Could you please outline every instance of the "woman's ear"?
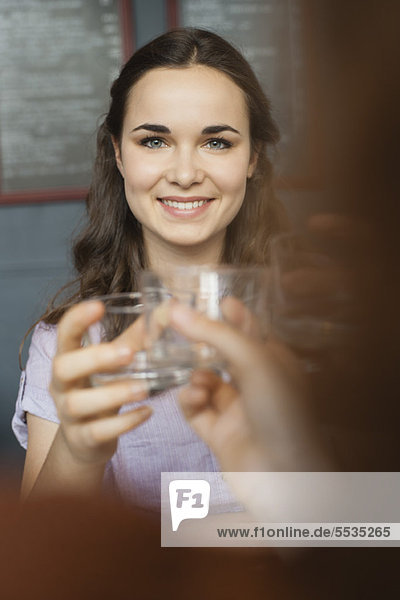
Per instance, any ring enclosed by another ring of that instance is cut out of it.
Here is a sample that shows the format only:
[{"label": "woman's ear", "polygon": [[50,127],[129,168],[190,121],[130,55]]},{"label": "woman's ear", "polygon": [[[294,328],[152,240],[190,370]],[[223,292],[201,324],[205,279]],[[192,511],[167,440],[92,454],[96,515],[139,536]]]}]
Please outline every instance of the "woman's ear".
[{"label": "woman's ear", "polygon": [[254,173],[255,170],[257,165],[259,154],[259,149],[257,148],[253,148],[251,153],[247,174],[247,178],[250,179]]},{"label": "woman's ear", "polygon": [[121,156],[120,146],[117,140],[112,136],[113,137],[111,137],[115,155],[116,163],[119,171],[122,177],[124,177],[124,170],[122,161]]}]

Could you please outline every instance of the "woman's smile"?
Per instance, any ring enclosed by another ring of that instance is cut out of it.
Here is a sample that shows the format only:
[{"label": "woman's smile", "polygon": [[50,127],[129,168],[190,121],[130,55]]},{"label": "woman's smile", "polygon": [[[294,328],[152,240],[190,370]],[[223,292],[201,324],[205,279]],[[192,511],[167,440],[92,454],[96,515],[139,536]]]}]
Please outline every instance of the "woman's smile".
[{"label": "woman's smile", "polygon": [[177,196],[166,196],[157,199],[161,204],[163,209],[170,215],[177,218],[191,218],[202,215],[209,207],[210,203],[214,201],[214,198],[212,198],[201,196],[183,197]]}]

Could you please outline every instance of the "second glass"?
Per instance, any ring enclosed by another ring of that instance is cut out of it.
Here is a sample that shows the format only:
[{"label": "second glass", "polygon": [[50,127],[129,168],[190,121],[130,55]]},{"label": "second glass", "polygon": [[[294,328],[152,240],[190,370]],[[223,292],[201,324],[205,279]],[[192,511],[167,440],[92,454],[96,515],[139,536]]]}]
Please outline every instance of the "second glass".
[{"label": "second glass", "polygon": [[143,272],[141,281],[149,341],[148,354],[152,361],[159,366],[174,365],[178,367],[189,367],[223,369],[224,363],[217,353],[215,349],[203,343],[194,343],[185,338],[170,327],[162,327],[158,318],[155,318],[155,311],[163,311],[163,305],[174,299],[203,313],[212,320],[225,320],[237,326],[246,333],[262,337],[266,335],[269,324],[268,291],[268,270],[262,267],[221,265],[217,266],[199,266],[174,268],[161,276],[149,271]]}]

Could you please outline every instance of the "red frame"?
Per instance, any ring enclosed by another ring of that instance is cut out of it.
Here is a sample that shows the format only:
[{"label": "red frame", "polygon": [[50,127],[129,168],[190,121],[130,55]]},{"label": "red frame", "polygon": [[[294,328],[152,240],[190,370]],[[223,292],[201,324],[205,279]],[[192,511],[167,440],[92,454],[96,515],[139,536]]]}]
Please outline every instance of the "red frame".
[{"label": "red frame", "polygon": [[179,18],[178,11],[179,13],[178,4],[178,0],[167,0],[166,11],[167,9],[167,25],[169,29],[176,28],[179,24]]},{"label": "red frame", "polygon": [[[1,168],[0,171],[0,205],[15,204],[29,204],[34,203],[81,200],[86,197],[88,190],[86,187],[45,189],[41,190],[8,192],[3,195],[1,191]],[[132,5],[131,0],[119,0],[118,8],[121,28],[122,48],[124,60],[128,60],[134,50],[134,30],[132,26]]]}]

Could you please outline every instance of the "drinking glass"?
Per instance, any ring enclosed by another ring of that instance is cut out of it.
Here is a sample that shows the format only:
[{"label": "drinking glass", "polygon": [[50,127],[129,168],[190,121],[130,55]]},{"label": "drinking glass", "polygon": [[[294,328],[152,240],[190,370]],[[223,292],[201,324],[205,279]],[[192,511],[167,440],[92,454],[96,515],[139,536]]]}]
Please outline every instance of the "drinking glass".
[{"label": "drinking glass", "polygon": [[149,356],[157,365],[175,365],[180,367],[213,368],[217,370],[223,369],[224,362],[215,349],[204,343],[195,343],[182,336],[171,327],[160,327],[159,320],[154,316],[156,311],[173,299],[189,306],[203,313],[212,320],[227,320],[236,325],[247,334],[262,336],[266,334],[269,322],[268,301],[268,270],[262,267],[220,265],[218,266],[201,266],[179,267],[170,270],[161,276],[151,271],[143,272],[141,282],[149,342]]},{"label": "drinking glass", "polygon": [[[91,298],[100,301],[104,304],[105,310],[102,319],[90,326],[85,334],[83,341],[84,346],[106,342],[111,342],[121,336],[129,333],[129,329],[142,314],[144,308],[142,294],[138,292],[130,292],[126,293],[112,294]],[[129,379],[146,380],[149,386],[149,393],[156,393],[164,389],[185,383],[189,378],[190,370],[181,368],[173,371],[154,364],[145,348],[135,353],[131,363],[118,369],[112,368],[109,372],[93,374],[91,378],[91,383],[94,387],[112,381]]]}]

